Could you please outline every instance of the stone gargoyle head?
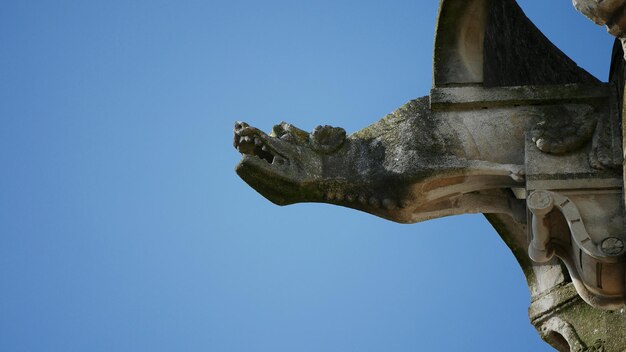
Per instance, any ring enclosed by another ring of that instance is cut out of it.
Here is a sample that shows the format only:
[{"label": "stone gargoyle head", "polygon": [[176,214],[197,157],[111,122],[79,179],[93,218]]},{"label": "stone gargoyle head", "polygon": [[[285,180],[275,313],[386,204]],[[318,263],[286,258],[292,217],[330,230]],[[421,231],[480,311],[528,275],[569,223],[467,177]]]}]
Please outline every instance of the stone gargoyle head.
[{"label": "stone gargoyle head", "polygon": [[333,159],[338,158],[334,155],[346,142],[346,131],[342,128],[327,126],[318,126],[310,133],[285,122],[275,125],[269,135],[258,129],[250,126],[244,122],[236,122],[234,132],[234,147],[244,156],[236,168],[238,175],[252,187],[275,204],[284,205],[300,202],[321,200],[324,196],[320,188],[320,183],[323,179],[323,166],[332,163]]}]

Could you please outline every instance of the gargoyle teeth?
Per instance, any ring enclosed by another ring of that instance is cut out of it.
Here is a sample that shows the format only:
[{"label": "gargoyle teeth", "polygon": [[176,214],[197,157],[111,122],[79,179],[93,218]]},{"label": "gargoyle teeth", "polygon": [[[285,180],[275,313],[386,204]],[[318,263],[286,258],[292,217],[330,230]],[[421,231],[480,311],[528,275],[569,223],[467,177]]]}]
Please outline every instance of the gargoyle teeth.
[{"label": "gargoyle teeth", "polygon": [[287,159],[277,154],[272,148],[268,146],[266,141],[261,136],[248,134],[242,136],[241,134],[249,132],[250,128],[244,123],[240,123],[235,126],[234,144],[235,148],[242,154],[259,158],[270,164],[283,165],[287,163]]}]

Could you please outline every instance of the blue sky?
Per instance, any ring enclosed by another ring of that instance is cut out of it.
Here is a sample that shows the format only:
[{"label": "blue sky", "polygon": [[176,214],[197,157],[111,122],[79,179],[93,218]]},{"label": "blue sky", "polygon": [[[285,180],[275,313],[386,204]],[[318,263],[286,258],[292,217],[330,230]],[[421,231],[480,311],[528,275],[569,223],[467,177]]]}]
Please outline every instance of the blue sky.
[{"label": "blue sky", "polygon": [[[410,225],[395,224],[357,211],[323,204],[273,205],[249,188],[233,171],[240,155],[231,147],[233,121],[242,119],[265,130],[284,119],[308,131],[318,124],[339,125],[351,132],[361,129],[412,98],[427,95],[431,84],[432,51],[437,1],[207,1],[8,1],[0,4],[0,351],[549,351],[527,319],[529,296],[521,270],[504,244],[482,216],[459,216]],[[519,2],[539,28],[580,65],[606,81],[612,41],[605,31],[575,12],[568,0],[541,1],[527,0]]]}]

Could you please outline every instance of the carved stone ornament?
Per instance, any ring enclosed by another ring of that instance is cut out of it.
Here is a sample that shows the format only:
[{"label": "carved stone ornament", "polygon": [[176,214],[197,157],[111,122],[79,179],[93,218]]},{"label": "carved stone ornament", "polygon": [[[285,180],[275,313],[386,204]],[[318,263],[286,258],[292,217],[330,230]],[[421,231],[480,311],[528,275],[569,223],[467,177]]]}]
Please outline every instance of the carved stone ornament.
[{"label": "carved stone ornament", "polygon": [[[429,96],[411,100],[376,123],[349,135],[341,128],[320,125],[309,133],[283,121],[268,134],[241,121],[235,124],[234,145],[243,156],[235,171],[243,180],[269,200],[280,205],[302,202],[323,202],[360,210],[395,222],[412,223],[456,214],[483,213],[513,252],[524,271],[531,294],[530,319],[542,338],[560,351],[626,351],[626,237],[624,231],[624,193],[621,115],[624,82],[622,45],[616,45],[610,83],[600,82],[560,51],[528,20],[514,0],[441,0],[434,52],[433,87]],[[573,1],[577,9],[612,28],[622,28],[623,1]]]},{"label": "carved stone ornament", "polygon": [[599,25],[604,25],[611,34],[618,37],[623,36],[626,32],[626,0],[572,0],[574,7],[580,12]]}]

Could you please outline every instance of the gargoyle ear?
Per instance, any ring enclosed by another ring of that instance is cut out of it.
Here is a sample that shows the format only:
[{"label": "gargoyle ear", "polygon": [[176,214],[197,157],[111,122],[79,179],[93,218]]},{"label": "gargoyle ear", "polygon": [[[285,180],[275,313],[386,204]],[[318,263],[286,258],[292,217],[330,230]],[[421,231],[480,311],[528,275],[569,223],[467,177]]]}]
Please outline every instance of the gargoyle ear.
[{"label": "gargoyle ear", "polygon": [[333,152],[340,148],[344,142],[346,138],[346,132],[343,128],[326,125],[324,126],[317,126],[310,135],[310,140],[312,148],[317,151],[328,154]]}]

